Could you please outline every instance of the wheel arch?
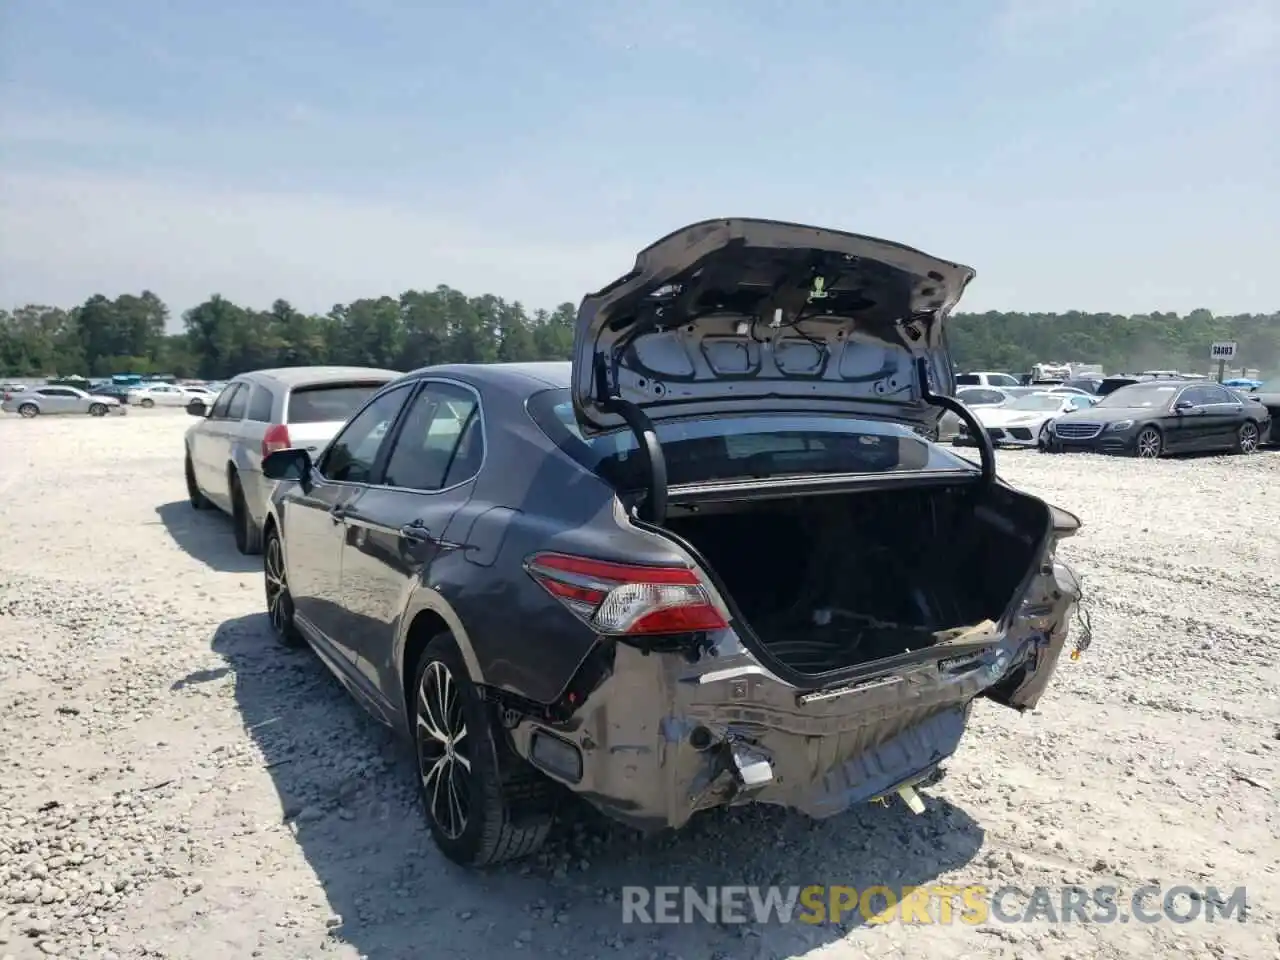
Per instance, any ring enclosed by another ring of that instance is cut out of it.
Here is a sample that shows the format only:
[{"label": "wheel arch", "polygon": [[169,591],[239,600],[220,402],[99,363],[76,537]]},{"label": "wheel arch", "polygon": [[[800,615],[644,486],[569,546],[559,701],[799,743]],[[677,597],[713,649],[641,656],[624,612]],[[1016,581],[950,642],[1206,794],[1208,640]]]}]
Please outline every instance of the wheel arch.
[{"label": "wheel arch", "polygon": [[401,618],[393,652],[393,659],[400,682],[402,714],[408,724],[408,706],[412,701],[411,685],[414,679],[412,673],[423,650],[433,637],[446,632],[452,636],[460,651],[473,684],[481,687],[485,681],[476,655],[466,631],[456,613],[442,596],[426,588],[420,588],[411,598]]}]

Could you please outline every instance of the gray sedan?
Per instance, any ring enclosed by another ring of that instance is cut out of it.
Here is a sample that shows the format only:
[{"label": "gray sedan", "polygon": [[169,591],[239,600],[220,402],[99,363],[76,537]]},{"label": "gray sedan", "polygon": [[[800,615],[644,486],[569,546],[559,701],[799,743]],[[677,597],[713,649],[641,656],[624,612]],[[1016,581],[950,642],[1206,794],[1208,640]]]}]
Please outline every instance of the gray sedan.
[{"label": "gray sedan", "polygon": [[25,418],[33,418],[41,415],[74,414],[101,416],[127,413],[127,408],[112,397],[94,395],[73,387],[63,386],[45,386],[18,392],[6,392],[0,405],[0,409],[7,413],[17,413]]}]

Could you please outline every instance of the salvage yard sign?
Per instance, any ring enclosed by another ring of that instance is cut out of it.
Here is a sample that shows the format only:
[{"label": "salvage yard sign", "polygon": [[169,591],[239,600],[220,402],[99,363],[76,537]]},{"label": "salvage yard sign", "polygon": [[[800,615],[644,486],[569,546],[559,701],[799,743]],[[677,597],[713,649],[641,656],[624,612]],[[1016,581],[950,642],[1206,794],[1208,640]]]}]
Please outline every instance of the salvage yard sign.
[{"label": "salvage yard sign", "polygon": [[1211,343],[1211,361],[1217,361],[1217,382],[1222,383],[1224,379],[1227,363],[1235,358],[1237,345],[1236,341],[1226,341]]},{"label": "salvage yard sign", "polygon": [[1233,360],[1236,354],[1237,343],[1234,341],[1227,341],[1225,342],[1214,342],[1211,346],[1211,350],[1210,359],[1214,361],[1228,361]]}]

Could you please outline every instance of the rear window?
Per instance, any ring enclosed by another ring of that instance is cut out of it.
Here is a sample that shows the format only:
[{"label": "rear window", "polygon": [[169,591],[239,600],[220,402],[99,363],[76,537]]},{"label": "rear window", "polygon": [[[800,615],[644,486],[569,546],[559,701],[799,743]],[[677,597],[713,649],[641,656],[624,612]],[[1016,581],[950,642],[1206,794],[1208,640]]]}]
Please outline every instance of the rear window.
[{"label": "rear window", "polygon": [[[904,426],[844,417],[801,414],[726,416],[657,425],[657,430],[666,460],[669,484],[676,485],[743,479],[760,479],[843,473],[873,473],[907,471],[976,470],[974,463],[926,441]],[[531,397],[528,410],[537,424],[562,450],[620,490],[641,490],[649,482],[644,459],[630,430],[622,430],[585,440],[581,435],[567,390],[549,390]]]},{"label": "rear window", "polygon": [[271,422],[273,403],[273,395],[269,388],[261,385],[256,385],[249,404],[248,419],[257,422]]},{"label": "rear window", "polygon": [[334,384],[294,388],[289,398],[286,422],[292,424],[300,424],[330,422],[344,422],[352,415],[378,390],[385,385],[386,381]]},{"label": "rear window", "polygon": [[981,378],[975,374],[960,374],[955,376],[955,381],[957,385],[977,385],[981,384]]}]

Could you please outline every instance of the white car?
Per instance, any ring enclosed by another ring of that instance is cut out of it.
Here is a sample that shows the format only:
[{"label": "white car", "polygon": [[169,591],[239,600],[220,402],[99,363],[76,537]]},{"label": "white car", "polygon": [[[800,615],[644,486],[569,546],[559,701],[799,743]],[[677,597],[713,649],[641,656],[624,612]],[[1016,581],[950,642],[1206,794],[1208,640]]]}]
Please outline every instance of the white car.
[{"label": "white car", "polygon": [[[1005,404],[1013,399],[1014,395],[1003,388],[997,387],[969,386],[957,390],[956,398],[971,409]],[[948,411],[940,418],[938,440],[952,440],[958,435],[962,421],[954,412]]]},{"label": "white car", "polygon": [[1018,378],[1010,374],[1002,372],[980,371],[958,374],[955,378],[957,387],[975,386],[994,387],[1017,387],[1021,384]]},{"label": "white car", "polygon": [[[1041,392],[1016,397],[1001,405],[974,408],[974,416],[987,431],[993,445],[1000,446],[1037,447],[1047,444],[1049,424],[1063,414],[1092,406],[1097,400],[1087,395]],[[953,443],[965,444],[974,442],[963,423]]]},{"label": "white car", "polygon": [[93,416],[104,416],[108,414],[123,414],[128,412],[116,398],[91,394],[77,388],[66,386],[44,386],[20,391],[6,391],[0,401],[0,411],[15,412],[28,419],[43,415],[76,414],[87,414]]},{"label": "white car", "polygon": [[185,407],[194,396],[187,388],[175,384],[161,383],[151,383],[128,389],[127,397],[129,404],[145,408],[160,406]]},{"label": "white car", "polygon": [[263,527],[274,482],[262,476],[261,461],[269,452],[290,447],[305,448],[316,458],[347,420],[383,385],[402,376],[401,372],[376,368],[311,366],[259,370],[233,377],[210,404],[208,397],[191,397],[186,411],[201,420],[187,431],[185,442],[185,474],[189,499],[195,510],[213,506],[232,516],[236,546],[242,554],[260,553]]}]

